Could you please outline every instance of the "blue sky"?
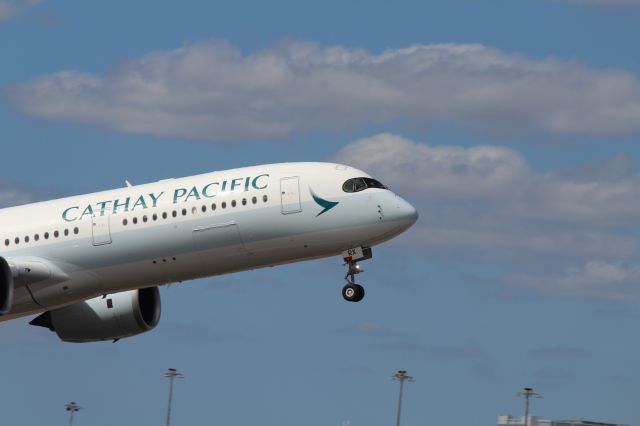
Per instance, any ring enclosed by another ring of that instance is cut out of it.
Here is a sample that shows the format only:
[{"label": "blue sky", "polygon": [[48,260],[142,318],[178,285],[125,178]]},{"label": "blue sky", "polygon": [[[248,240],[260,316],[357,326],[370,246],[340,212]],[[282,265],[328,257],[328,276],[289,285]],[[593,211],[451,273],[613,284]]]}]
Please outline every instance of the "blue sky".
[{"label": "blue sky", "polygon": [[125,179],[138,183],[246,165],[301,160],[347,162],[370,172],[420,208],[421,219],[408,233],[374,250],[374,259],[365,264],[366,301],[356,305],[341,301],[343,267],[337,258],[213,278],[162,288],[163,317],[154,331],[113,344],[63,345],[54,335],[21,319],[0,325],[3,384],[0,394],[3,422],[17,426],[66,422],[65,404],[74,399],[83,407],[76,424],[145,426],[163,422],[167,391],[163,371],[172,366],[186,375],[175,388],[173,424],[210,425],[378,426],[394,422],[397,386],[389,377],[404,368],[418,380],[406,387],[404,426],[495,424],[498,414],[521,415],[523,402],[514,396],[523,386],[532,386],[545,397],[534,402],[533,414],[549,418],[581,418],[637,425],[640,345],[635,337],[640,323],[640,225],[640,55],[640,2],[634,0],[376,1],[96,2],[36,0],[0,0],[0,116],[3,156],[0,174],[0,204],[5,206],[122,186]]}]

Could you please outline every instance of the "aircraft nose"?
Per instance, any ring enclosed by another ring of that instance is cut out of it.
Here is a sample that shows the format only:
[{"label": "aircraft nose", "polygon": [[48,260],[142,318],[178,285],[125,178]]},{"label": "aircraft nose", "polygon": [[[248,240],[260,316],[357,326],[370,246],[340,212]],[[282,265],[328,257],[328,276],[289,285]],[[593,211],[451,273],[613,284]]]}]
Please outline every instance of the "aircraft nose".
[{"label": "aircraft nose", "polygon": [[398,196],[396,196],[395,210],[392,215],[395,220],[400,221],[405,229],[411,227],[417,220],[419,215],[415,207],[405,200]]},{"label": "aircraft nose", "polygon": [[406,221],[408,227],[413,225],[418,219],[419,215],[415,207],[403,199],[399,208],[400,210],[400,215],[404,221]]}]

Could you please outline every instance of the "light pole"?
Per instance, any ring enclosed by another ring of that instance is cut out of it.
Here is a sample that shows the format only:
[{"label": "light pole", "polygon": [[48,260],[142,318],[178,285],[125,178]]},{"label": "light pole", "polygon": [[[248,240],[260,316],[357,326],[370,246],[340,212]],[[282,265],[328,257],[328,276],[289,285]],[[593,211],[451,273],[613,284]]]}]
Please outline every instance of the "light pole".
[{"label": "light pole", "polygon": [[400,382],[399,395],[397,410],[396,426],[400,426],[401,410],[402,406],[403,390],[403,386],[405,381],[413,382],[415,381],[413,377],[408,375],[406,370],[400,370],[392,376],[392,379]]},{"label": "light pole", "polygon": [[77,402],[71,402],[65,405],[65,410],[69,412],[70,412],[70,416],[69,425],[73,426],[73,421],[75,412],[76,412],[83,408],[79,406],[75,403]]},{"label": "light pole", "polygon": [[529,418],[530,398],[541,398],[541,395],[533,391],[533,388],[525,387],[523,391],[517,393],[517,396],[523,396],[525,399],[525,409],[524,426],[529,426]]},{"label": "light pole", "polygon": [[168,426],[170,426],[171,410],[172,399],[173,389],[173,383],[175,378],[183,378],[184,376],[180,373],[178,373],[176,369],[169,368],[164,377],[169,378],[169,393],[167,409],[166,424]]}]

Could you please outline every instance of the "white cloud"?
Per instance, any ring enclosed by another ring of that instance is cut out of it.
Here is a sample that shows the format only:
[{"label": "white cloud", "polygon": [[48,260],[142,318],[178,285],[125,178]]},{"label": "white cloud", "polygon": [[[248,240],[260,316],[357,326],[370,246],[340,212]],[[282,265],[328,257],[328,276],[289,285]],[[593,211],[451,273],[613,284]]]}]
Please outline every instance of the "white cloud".
[{"label": "white cloud", "polygon": [[67,195],[54,188],[48,187],[36,187],[19,183],[6,179],[0,178],[0,208],[10,207],[57,198]]},{"label": "white cloud", "polygon": [[554,294],[559,294],[567,296],[577,296],[593,298],[603,298],[616,300],[640,302],[640,265],[617,262],[597,260],[592,260],[585,263],[567,267],[560,273],[534,274],[513,274],[506,277],[508,283],[538,288]]},{"label": "white cloud", "polygon": [[0,181],[0,208],[9,207],[28,203],[33,201],[33,194],[27,189],[23,187],[7,182]]},{"label": "white cloud", "polygon": [[155,52],[111,69],[103,76],[68,70],[45,76],[13,87],[12,96],[16,105],[25,112],[40,117],[94,124],[127,132],[215,141],[278,138],[315,129],[330,130],[359,127],[367,124],[405,121],[422,125],[440,121],[452,121],[500,133],[547,132],[559,134],[616,135],[634,134],[640,131],[640,79],[634,74],[621,70],[591,68],[578,63],[550,58],[534,59],[474,44],[446,44],[416,45],[400,49],[390,49],[378,54],[342,46],[322,47],[313,43],[286,41],[260,51],[245,55],[237,48],[224,42],[207,41],[168,51]]},{"label": "white cloud", "polygon": [[503,198],[513,186],[527,178],[529,174],[525,161],[519,154],[510,148],[495,146],[479,146],[468,148],[457,146],[431,146],[414,142],[395,134],[384,133],[356,141],[348,145],[336,155],[336,160],[359,167],[384,178],[386,184],[413,193],[418,193],[424,196],[434,196],[455,199],[472,199],[483,198],[490,199]]},{"label": "white cloud", "polygon": [[41,1],[39,0],[0,0],[0,21],[8,20],[16,15],[26,8],[33,6]]},{"label": "white cloud", "polygon": [[522,156],[511,148],[499,146],[479,146],[467,148],[458,146],[431,146],[414,142],[397,135],[385,133],[356,141],[348,145],[335,156],[336,160],[359,167],[380,177],[391,186],[409,194],[414,194],[425,199],[468,202],[484,202],[497,216],[531,220],[571,223],[585,223],[603,226],[636,223],[640,208],[640,174],[630,174],[614,179],[591,179],[586,176],[565,176],[557,174],[537,174],[531,170]]}]

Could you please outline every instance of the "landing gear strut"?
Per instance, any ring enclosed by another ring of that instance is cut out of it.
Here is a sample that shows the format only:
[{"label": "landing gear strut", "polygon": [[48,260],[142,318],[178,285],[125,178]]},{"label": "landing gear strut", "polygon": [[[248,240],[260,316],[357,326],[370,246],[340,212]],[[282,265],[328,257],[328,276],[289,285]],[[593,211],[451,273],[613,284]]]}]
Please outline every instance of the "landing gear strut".
[{"label": "landing gear strut", "polygon": [[364,288],[360,285],[355,283],[355,275],[364,271],[356,261],[351,260],[347,263],[349,268],[347,273],[345,277],[347,284],[343,287],[342,291],[342,295],[345,300],[351,302],[358,302],[362,300],[365,296],[365,292]]},{"label": "landing gear strut", "polygon": [[344,276],[347,283],[342,290],[342,295],[344,299],[350,302],[359,302],[365,297],[365,291],[363,287],[355,282],[355,275],[365,271],[358,265],[358,261],[370,259],[372,258],[372,249],[368,247],[355,247],[357,248],[349,249],[342,253],[345,264],[348,268],[347,274]]}]

